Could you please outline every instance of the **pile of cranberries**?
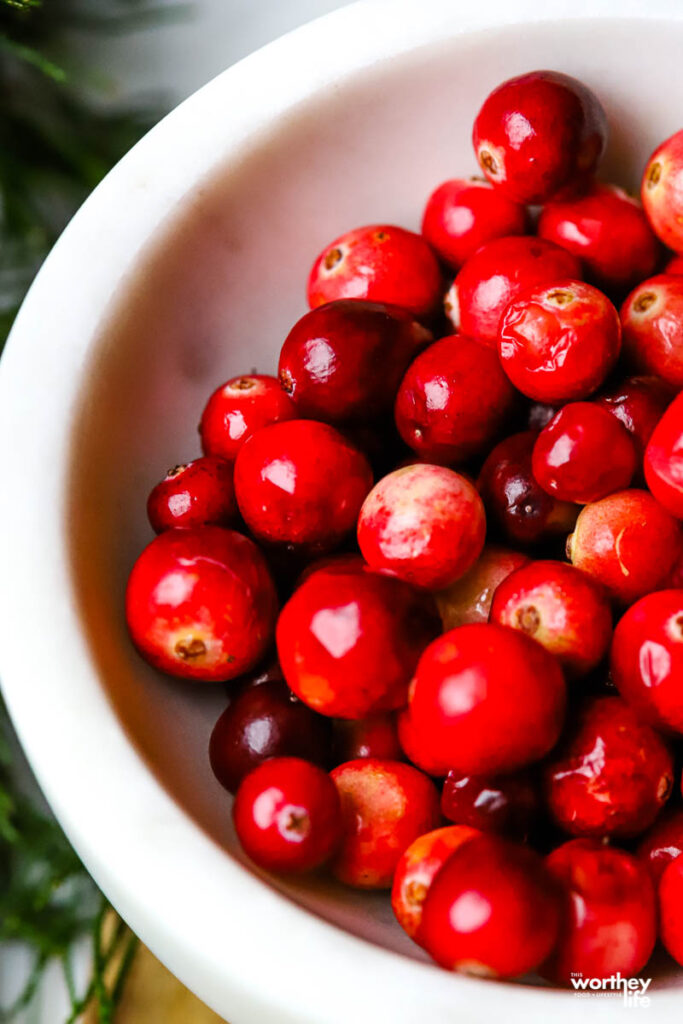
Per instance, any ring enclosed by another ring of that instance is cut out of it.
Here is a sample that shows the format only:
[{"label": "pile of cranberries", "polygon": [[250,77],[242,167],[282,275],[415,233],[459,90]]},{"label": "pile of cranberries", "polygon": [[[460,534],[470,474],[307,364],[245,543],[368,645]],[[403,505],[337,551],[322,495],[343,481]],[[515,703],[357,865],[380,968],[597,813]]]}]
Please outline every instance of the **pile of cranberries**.
[{"label": "pile of cranberries", "polygon": [[386,223],[357,228],[332,241],[314,261],[307,284],[310,307],[283,341],[277,377],[252,373],[226,381],[210,396],[200,421],[203,456],[172,470],[149,494],[148,517],[158,536],[140,554],[129,578],[126,610],[130,635],[143,657],[164,673],[203,683],[230,681],[228,705],[214,727],[208,750],[214,774],[234,797],[233,824],[246,853],[259,867],[279,873],[326,869],[349,887],[390,890],[394,913],[403,929],[443,967],[505,979],[536,971],[553,982],[634,974],[646,966],[658,937],[683,965],[683,814],[677,756],[683,749],[683,395],[683,276],[683,130],[660,145],[645,167],[641,203],[594,177],[608,136],[605,113],[590,89],[566,75],[542,70],[507,81],[488,96],[474,122],[473,144],[484,178],[447,180],[430,195],[420,235]]}]

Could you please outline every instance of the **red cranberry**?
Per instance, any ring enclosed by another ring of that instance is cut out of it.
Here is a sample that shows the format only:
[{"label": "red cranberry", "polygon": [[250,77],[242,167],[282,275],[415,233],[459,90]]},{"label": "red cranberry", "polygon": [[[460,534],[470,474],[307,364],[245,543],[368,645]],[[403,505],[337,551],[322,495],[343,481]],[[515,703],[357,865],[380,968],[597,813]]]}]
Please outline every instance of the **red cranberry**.
[{"label": "red cranberry", "polygon": [[444,262],[456,270],[482,245],[499,237],[521,235],[526,234],[528,217],[525,207],[505,197],[488,182],[480,179],[453,179],[443,183],[432,193],[427,203],[422,224],[423,235]]},{"label": "red cranberry", "polygon": [[401,747],[407,759],[423,772],[435,778],[441,778],[447,775],[450,770],[450,757],[440,758],[431,748],[428,734],[418,731],[409,708],[405,708],[398,713],[397,720],[398,736]]},{"label": "red cranberry", "polygon": [[[586,402],[573,402],[563,407],[547,427],[542,430],[535,443],[532,458],[533,475],[544,490],[561,500],[584,504],[598,500],[629,486],[637,467],[637,454],[633,438],[619,420],[597,404]],[[606,458],[596,458],[596,452],[609,453]]]},{"label": "red cranberry", "polygon": [[645,169],[642,180],[641,195],[646,214],[657,236],[671,249],[678,253],[683,253],[683,129],[662,143],[651,156]]},{"label": "red cranberry", "polygon": [[560,901],[558,892],[540,857],[531,849],[491,835],[473,836],[460,845],[437,873],[426,896],[417,940],[442,967],[480,976],[503,978],[515,977],[533,970],[550,954],[558,935]]},{"label": "red cranberry", "polygon": [[589,839],[575,839],[563,844],[546,858],[546,867],[563,891],[563,911],[558,943],[552,956],[541,968],[541,973],[556,982],[569,985],[572,978],[599,979],[620,975],[629,977],[639,972],[646,964],[653,950],[656,938],[656,911],[654,890],[646,869],[629,853]]},{"label": "red cranberry", "polygon": [[655,498],[670,512],[679,519],[683,519],[683,395],[678,395],[665,412],[652,434],[646,451],[645,462],[645,474],[648,485]]},{"label": "red cranberry", "polygon": [[172,528],[184,528],[208,525],[226,525],[236,518],[237,511],[233,481],[233,465],[224,459],[213,456],[204,456],[184,465],[178,465],[168,471],[164,479],[154,487],[149,496],[147,504],[148,519],[156,533]]},{"label": "red cranberry", "polygon": [[660,928],[660,936],[663,944],[668,952],[679,964],[683,965],[683,916],[680,911],[683,904],[683,858],[677,858],[674,862],[668,865],[662,876],[658,892]]},{"label": "red cranberry", "polygon": [[521,837],[526,835],[532,822],[539,810],[539,801],[536,787],[530,775],[524,772],[503,776],[462,776],[455,772],[449,772],[443,787],[441,799],[441,809],[444,816],[451,821],[487,832],[505,833]]},{"label": "red cranberry", "polygon": [[423,905],[430,887],[437,873],[455,850],[468,840],[479,834],[476,829],[465,826],[452,825],[437,829],[417,838],[402,855],[398,863],[394,877],[391,898],[392,908],[399,924],[410,937],[416,940],[422,917]]},{"label": "red cranberry", "polygon": [[334,723],[334,753],[336,764],[361,758],[376,758],[388,760],[403,760],[403,752],[399,743],[396,716],[389,713],[384,713],[357,720],[339,720]]},{"label": "red cranberry", "polygon": [[598,388],[617,361],[621,345],[619,316],[614,306],[604,295],[592,286],[579,281],[558,280],[551,284],[532,287],[519,294],[507,307],[501,322],[498,345],[503,368],[515,386],[528,397],[550,403],[585,398]]},{"label": "red cranberry", "polygon": [[671,400],[671,393],[665,384],[657,377],[649,376],[625,378],[601,393],[594,401],[615,416],[631,434],[635,442],[639,457],[642,457],[653,430],[661,418]]},{"label": "red cranberry", "polygon": [[235,489],[241,514],[254,535],[264,541],[291,545],[308,551],[321,553],[332,549],[353,529],[363,500],[372,486],[372,473],[366,458],[333,427],[315,421],[293,420],[266,426],[251,437],[240,450],[235,466]]},{"label": "red cranberry", "polygon": [[665,273],[668,275],[683,275],[683,255],[674,255],[667,263],[665,267]]},{"label": "red cranberry", "polygon": [[612,634],[612,616],[609,602],[603,590],[586,575],[572,566],[561,562],[548,560],[532,562],[516,570],[500,584],[494,595],[490,621],[522,631],[541,644],[556,657],[569,676],[584,675],[597,667],[607,652]]},{"label": "red cranberry", "polygon": [[497,344],[500,323],[507,306],[524,290],[530,287],[550,285],[559,280],[580,278],[582,274],[580,261],[567,251],[547,241],[533,237],[506,237],[489,242],[470,257],[459,272],[445,298],[445,311],[455,329],[493,347]]},{"label": "red cranberry", "polygon": [[377,570],[387,570],[410,583],[432,590],[442,589],[463,575],[477,559],[483,547],[486,527],[483,505],[473,485],[464,477],[445,467],[419,464],[399,469],[380,480],[365,500],[358,521],[358,544],[368,564]]},{"label": "red cranberry", "polygon": [[348,232],[333,241],[318,256],[311,270],[308,282],[308,301],[311,308],[339,299],[359,299],[398,306],[420,317],[432,315],[439,302],[442,285],[441,271],[436,257],[427,243],[420,235],[396,226],[383,224],[363,227]]},{"label": "red cranberry", "polygon": [[317,868],[330,858],[340,843],[342,824],[341,806],[336,788],[326,773],[315,765],[296,757],[274,757],[254,768],[241,782],[233,804],[233,820],[238,837],[246,853],[259,867],[278,872],[304,872]]},{"label": "red cranberry", "polygon": [[493,545],[487,545],[476,563],[466,574],[448,588],[435,595],[445,631],[467,623],[487,622],[495,590],[498,586],[511,572],[528,563],[528,557],[521,553]]},{"label": "red cranberry", "polygon": [[675,275],[663,274],[651,278],[636,287],[625,300],[621,310],[624,352],[627,359],[638,372],[656,375],[677,391],[683,387],[683,277]]},{"label": "red cranberry", "polygon": [[651,828],[647,831],[639,843],[637,852],[640,859],[646,864],[655,883],[659,882],[664,871],[669,864],[683,853],[683,810],[679,809],[672,811],[667,809],[655,822]]},{"label": "red cranberry", "polygon": [[619,697],[604,696],[587,700],[580,709],[577,720],[544,770],[547,800],[553,818],[561,828],[572,835],[593,837],[612,836],[625,838],[638,835],[651,825],[671,793],[674,769],[672,756],[664,740],[649,726],[642,723],[638,714]]},{"label": "red cranberry", "polygon": [[568,540],[567,552],[573,564],[603,585],[614,599],[626,605],[663,585],[681,553],[681,531],[678,523],[647,491],[632,489],[619,492],[587,506],[580,513],[573,533]]},{"label": "red cranberry", "polygon": [[257,430],[272,423],[292,419],[297,415],[296,406],[283,390],[275,377],[254,374],[230,379],[212,394],[204,410],[199,428],[203,450],[206,455],[214,455],[234,461],[242,444]]},{"label": "red cranberry", "polygon": [[467,775],[509,772],[541,758],[556,744],[563,723],[565,706],[565,688],[562,673],[557,662],[543,647],[519,632],[493,624],[473,624],[451,630],[430,644],[420,659],[411,688],[409,706],[417,741],[428,742],[430,757],[439,759],[451,769]]},{"label": "red cranberry", "polygon": [[311,575],[295,592],[283,609],[277,627],[277,642],[280,661],[287,682],[298,697],[315,710],[331,716],[354,719],[399,707],[406,703],[407,688],[419,657],[426,645],[439,632],[439,620],[431,600],[397,579],[363,571],[324,569]]},{"label": "red cranberry", "polygon": [[265,654],[272,640],[277,610],[275,589],[262,554],[249,539],[233,531],[214,526],[165,531],[149,544],[137,559],[129,578],[126,596],[126,616],[131,638],[143,657],[155,667],[169,674],[200,681],[214,681],[232,679],[254,667]]},{"label": "red cranberry", "polygon": [[502,370],[496,352],[461,334],[438,340],[414,360],[404,377],[397,395],[395,410],[397,428],[402,438],[422,459],[434,463],[448,464],[463,461],[488,449],[499,434],[515,408],[516,400],[515,391]]},{"label": "red cranberry", "polygon": [[391,887],[395,871],[402,854],[418,837],[435,828],[440,822],[438,793],[431,780],[411,766],[396,761],[366,758],[350,761],[335,768],[331,775],[341,798],[343,822],[343,836],[341,846],[332,865],[333,874],[342,882],[360,889],[386,889]]},{"label": "red cranberry", "polygon": [[405,310],[375,303],[348,300],[331,302],[304,315],[291,330],[282,348],[279,363],[279,375],[283,390],[293,398],[300,415],[336,424],[348,421],[371,421],[392,410],[395,397],[403,374],[415,355],[431,341],[432,335]]},{"label": "red cranberry", "polygon": [[543,490],[532,474],[532,453],[538,434],[530,431],[513,435],[503,441],[492,450],[481,469],[477,485],[485,506],[488,520],[496,526],[508,541],[526,546],[540,543],[555,536],[564,536],[572,529],[576,521],[578,510],[574,504],[560,501]]},{"label": "red cranberry", "polygon": [[655,272],[660,254],[659,244],[639,203],[618,186],[594,183],[586,195],[550,203],[543,208],[538,225],[538,235],[565,248],[581,259],[588,278],[604,290],[626,291]]}]

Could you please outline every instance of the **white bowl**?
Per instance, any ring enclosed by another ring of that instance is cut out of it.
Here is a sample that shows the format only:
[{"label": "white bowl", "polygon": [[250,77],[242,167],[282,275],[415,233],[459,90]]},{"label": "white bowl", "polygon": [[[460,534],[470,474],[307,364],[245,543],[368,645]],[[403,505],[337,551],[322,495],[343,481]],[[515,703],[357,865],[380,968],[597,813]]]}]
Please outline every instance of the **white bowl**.
[{"label": "white bowl", "polygon": [[[0,372],[0,431],[5,480],[0,520],[3,578],[0,616],[2,676],[7,702],[36,774],[67,833],[100,885],[147,944],[187,985],[233,1024],[295,1021],[299,1024],[452,1022],[612,1020],[619,1007],[613,1000],[579,1000],[568,992],[452,976],[428,964],[393,924],[385,896],[364,896],[320,882],[291,885],[258,876],[236,849],[226,797],[209,772],[206,749],[210,727],[226,698],[220,688],[188,686],[164,679],[145,667],[128,643],[121,609],[125,579],[136,554],[150,537],[143,507],[147,491],[167,466],[197,454],[196,424],[207,393],[230,374],[273,367],[288,326],[304,311],[304,281],[311,259],[332,236],[359,223],[384,220],[417,227],[422,203],[439,180],[474,170],[469,134],[473,114],[490,88],[509,75],[544,66],[576,74],[597,90],[609,113],[613,134],[605,174],[635,185],[648,152],[683,122],[683,7],[678,0],[598,0],[523,0],[461,4],[423,0],[355,5],[300,29],[224,73],[172,113],[123,160],[85,204],[50,255],[19,315]],[[658,1021],[681,1020],[683,998],[672,975],[656,982],[650,1011]]]}]

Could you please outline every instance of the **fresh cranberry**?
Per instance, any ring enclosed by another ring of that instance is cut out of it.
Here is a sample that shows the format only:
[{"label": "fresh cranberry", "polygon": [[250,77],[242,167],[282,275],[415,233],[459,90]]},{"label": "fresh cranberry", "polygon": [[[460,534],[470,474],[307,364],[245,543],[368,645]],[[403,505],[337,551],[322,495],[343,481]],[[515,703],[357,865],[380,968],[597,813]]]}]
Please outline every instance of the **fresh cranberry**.
[{"label": "fresh cranberry", "polygon": [[507,307],[501,322],[498,349],[504,370],[515,386],[530,398],[551,403],[586,398],[600,386],[617,361],[621,345],[621,331],[618,313],[610,301],[594,287],[580,281],[558,280],[549,285],[535,286],[520,293]]},{"label": "fresh cranberry", "polygon": [[556,982],[569,985],[572,978],[599,979],[620,975],[626,978],[638,973],[646,964],[653,950],[656,938],[656,910],[654,889],[646,869],[633,855],[591,839],[576,839],[565,843],[548,855],[545,865],[563,891],[563,911],[558,941],[554,953],[541,969],[542,974]]},{"label": "fresh cranberry", "polygon": [[240,450],[235,466],[235,488],[240,512],[253,534],[260,540],[302,548],[312,553],[322,553],[336,547],[354,527],[361,505],[372,485],[372,473],[366,458],[333,427],[316,421],[290,420],[265,427],[252,436]]},{"label": "fresh cranberry", "polygon": [[575,504],[560,501],[542,489],[532,474],[532,454],[537,436],[537,432],[529,431],[511,435],[493,449],[482,466],[477,485],[486,509],[488,520],[497,527],[506,540],[526,546],[541,543],[556,536],[565,536],[574,526],[579,511]]},{"label": "fresh cranberry", "polygon": [[663,585],[681,553],[681,532],[679,524],[648,492],[636,488],[618,492],[585,507],[581,512],[567,544],[567,553],[573,564],[603,585],[614,599],[623,604],[629,604]]},{"label": "fresh cranberry", "polygon": [[230,680],[226,685],[226,693],[231,700],[246,691],[263,684],[276,682],[284,683],[284,677],[276,656],[271,653],[256,666],[235,680]]},{"label": "fresh cranberry", "polygon": [[[597,404],[586,402],[573,402],[564,406],[541,432],[535,442],[532,458],[532,473],[543,489],[560,500],[584,504],[598,500],[629,486],[637,468],[637,454],[635,444],[630,434],[617,418]],[[610,453],[604,458],[596,458],[596,453]]]},{"label": "fresh cranberry", "polygon": [[293,419],[297,414],[296,406],[283,390],[276,378],[266,375],[254,374],[230,379],[212,394],[204,410],[199,428],[203,450],[206,455],[214,455],[233,461],[243,443],[257,430],[272,423]]},{"label": "fresh cranberry", "polygon": [[643,456],[648,442],[653,431],[671,401],[671,392],[664,382],[653,376],[635,376],[625,378],[601,393],[594,401],[603,407],[619,420],[632,436],[636,445],[639,457]]},{"label": "fresh cranberry", "polygon": [[538,760],[550,751],[558,739],[564,718],[565,687],[561,669],[556,661],[543,647],[519,632],[494,624],[472,624],[452,630],[432,642],[420,658],[410,692],[409,706],[417,740],[427,742],[430,756],[465,775],[506,773]]},{"label": "fresh cranberry", "polygon": [[659,885],[658,894],[660,929],[660,936],[663,944],[668,952],[678,964],[683,965],[683,915],[680,910],[683,905],[683,858],[678,858],[667,866],[663,874]]},{"label": "fresh cranberry", "polygon": [[451,821],[487,832],[506,833],[522,838],[526,835],[539,809],[539,799],[536,786],[530,775],[525,772],[502,776],[463,776],[451,771],[445,780],[441,797],[441,809],[444,816]]},{"label": "fresh cranberry", "polygon": [[399,743],[396,716],[390,713],[384,713],[357,720],[337,720],[334,724],[334,738],[333,742],[335,763],[340,763],[361,758],[375,758],[393,760],[403,760],[403,752]]},{"label": "fresh cranberry", "polygon": [[683,519],[683,395],[679,394],[667,409],[650,437],[645,457],[645,474],[648,485],[655,498],[670,512],[679,519]]},{"label": "fresh cranberry", "polygon": [[224,459],[213,456],[205,456],[183,465],[178,465],[168,471],[165,478],[153,488],[148,498],[147,507],[149,521],[156,533],[172,528],[184,528],[208,525],[227,525],[236,518],[237,511],[233,481],[233,465]]},{"label": "fresh cranberry", "polygon": [[580,187],[595,170],[606,146],[608,130],[605,112],[595,94],[578,80],[559,72],[541,70],[511,78],[497,87],[486,99],[474,121],[473,144],[478,162],[487,178],[505,195],[519,203],[544,204],[559,192]]},{"label": "fresh cranberry", "polygon": [[663,873],[668,865],[683,853],[683,810],[679,809],[673,810],[667,809],[644,835],[639,843],[637,852],[640,859],[646,864],[655,883],[659,882]]},{"label": "fresh cranberry", "polygon": [[451,854],[432,882],[423,905],[422,919],[417,935],[417,940],[442,967],[480,976],[503,978],[516,977],[532,970],[548,957],[557,939],[559,922],[560,896],[540,857],[530,849],[493,835],[481,835],[470,838]]},{"label": "fresh cranberry", "polygon": [[468,572],[448,588],[437,594],[436,598],[445,631],[467,623],[487,622],[495,590],[498,586],[511,572],[528,563],[528,557],[518,552],[494,545],[486,545],[478,560]]},{"label": "fresh cranberry", "polygon": [[545,403],[535,402],[530,402],[526,411],[525,425],[528,430],[540,431],[550,423],[561,407],[560,405],[553,405]]},{"label": "fresh cranberry", "polygon": [[403,374],[415,355],[431,341],[432,335],[407,312],[396,307],[355,300],[331,302],[304,315],[291,330],[280,353],[279,376],[283,389],[295,402],[299,415],[337,424],[352,421],[371,421],[392,410],[395,397]]},{"label": "fresh cranberry", "polygon": [[351,761],[334,768],[331,775],[341,798],[343,822],[343,836],[341,845],[332,865],[333,874],[342,882],[360,889],[386,889],[391,887],[395,871],[402,854],[418,837],[435,828],[440,822],[438,793],[432,781],[410,765],[390,760],[364,758]]},{"label": "fresh cranberry", "polygon": [[427,242],[419,235],[397,226],[381,224],[363,227],[350,231],[331,242],[318,256],[311,270],[308,282],[308,301],[311,309],[337,299],[359,299],[398,306],[420,317],[432,315],[439,302],[442,285],[441,271],[436,257]]},{"label": "fresh cranberry", "polygon": [[262,555],[251,540],[235,532],[214,525],[190,529],[166,531],[153,540],[139,556],[129,577],[126,598],[126,616],[131,638],[143,657],[155,667],[169,674],[193,680],[212,681],[232,679],[254,667],[265,654],[272,640],[277,612],[277,600],[273,583]]},{"label": "fresh cranberry", "polygon": [[668,275],[683,275],[683,255],[675,255],[667,262],[664,272]]},{"label": "fresh cranberry", "polygon": [[538,225],[538,235],[565,248],[581,259],[588,279],[604,290],[624,292],[655,272],[660,254],[660,246],[638,201],[617,186],[594,183],[586,195],[550,203],[543,208]]},{"label": "fresh cranberry", "polygon": [[486,451],[500,434],[516,405],[516,394],[501,367],[495,351],[463,335],[454,335],[435,342],[415,359],[405,374],[397,396],[395,410],[397,428],[404,441],[425,461],[444,464],[457,463]]},{"label": "fresh cranberry", "polygon": [[511,573],[496,589],[491,609],[491,621],[522,631],[541,644],[556,657],[569,676],[582,676],[597,667],[607,652],[612,634],[612,614],[607,596],[600,586],[579,570],[565,563],[549,560],[532,562]]},{"label": "fresh cranberry", "polygon": [[657,375],[672,388],[678,390],[683,388],[683,277],[669,274],[662,274],[645,281],[636,287],[625,300],[621,310],[624,355],[638,372]]},{"label": "fresh cranberry", "polygon": [[431,747],[428,734],[418,731],[409,708],[405,708],[398,713],[397,720],[398,736],[401,747],[408,760],[423,772],[435,778],[442,778],[447,775],[450,770],[450,757],[440,758]]},{"label": "fresh cranberry", "polygon": [[238,838],[248,856],[261,868],[278,872],[305,872],[316,868],[330,859],[341,841],[342,817],[340,801],[336,788],[326,773],[315,765],[296,757],[274,757],[257,766],[241,782],[233,804],[233,819]]},{"label": "fresh cranberry", "polygon": [[452,825],[437,829],[417,838],[400,857],[394,876],[391,898],[392,908],[399,924],[411,938],[416,939],[422,918],[423,905],[430,887],[437,873],[455,850],[468,840],[479,834],[476,829],[465,826]]},{"label": "fresh cranberry", "polygon": [[622,838],[636,836],[649,827],[671,794],[674,770],[672,756],[664,740],[649,726],[643,723],[635,710],[619,697],[606,696],[588,699],[580,708],[577,717],[559,749],[544,769],[546,794],[550,812],[559,826],[571,835],[592,837],[613,836]]},{"label": "fresh cranberry", "polygon": [[646,214],[657,236],[671,249],[678,253],[683,253],[683,130],[680,130],[661,144],[654,152],[647,163],[642,180],[641,195]]},{"label": "fresh cranberry", "polygon": [[506,236],[525,235],[529,223],[525,207],[505,197],[488,182],[480,179],[453,179],[443,183],[431,194],[425,209],[422,225],[422,233],[444,263],[457,270],[482,245],[497,238]]},{"label": "fresh cranberry", "polygon": [[406,703],[407,688],[420,654],[438,632],[440,623],[432,600],[426,595],[417,593],[403,581],[383,575],[343,569],[336,571],[322,570],[311,575],[295,592],[283,609],[277,627],[277,642],[280,661],[287,682],[297,696],[315,710],[331,716],[354,719],[399,707]]},{"label": "fresh cranberry", "polygon": [[445,302],[446,314],[456,330],[494,347],[497,343],[500,324],[507,305],[528,287],[550,285],[559,280],[580,278],[582,274],[580,261],[569,252],[545,240],[534,237],[505,237],[490,242],[483,246],[466,261],[446,295]]},{"label": "fresh cranberry", "polygon": [[423,588],[437,590],[448,586],[465,573],[477,559],[483,547],[486,527],[483,505],[475,488],[466,478],[445,467],[417,464],[400,469],[383,478],[372,490],[363,504],[358,521],[358,544],[368,564],[375,569],[390,571],[398,577]]}]

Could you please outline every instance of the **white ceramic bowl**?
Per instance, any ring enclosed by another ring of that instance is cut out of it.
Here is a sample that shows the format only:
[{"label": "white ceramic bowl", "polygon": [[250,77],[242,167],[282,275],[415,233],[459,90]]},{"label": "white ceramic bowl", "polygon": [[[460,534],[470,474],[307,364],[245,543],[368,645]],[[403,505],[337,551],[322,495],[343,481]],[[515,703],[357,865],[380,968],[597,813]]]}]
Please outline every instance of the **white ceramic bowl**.
[{"label": "white ceramic bowl", "polygon": [[[362,896],[319,882],[292,886],[259,877],[237,851],[225,796],[210,774],[205,751],[210,727],[225,699],[219,688],[195,688],[161,678],[141,663],[127,640],[121,608],[125,579],[136,554],[150,537],[143,508],[147,491],[168,465],[197,454],[196,425],[206,394],[225,377],[253,368],[271,370],[288,327],[304,310],[304,280],[311,260],[324,243],[344,229],[377,219],[417,226],[423,200],[439,180],[474,169],[469,137],[472,117],[488,90],[507,76],[542,66],[576,74],[597,90],[609,113],[613,133],[605,174],[634,185],[649,151],[683,122],[683,4],[675,0],[592,0],[479,0],[468,5],[422,0],[354,5],[297,31],[227,71],[168,116],[110,174],[69,226],[41,272],[17,320],[0,372],[0,431],[5,494],[0,515],[2,554],[1,660],[6,699],[34,769],[63,826],[100,885],[147,944],[188,985],[233,1024],[353,1024],[447,1022],[612,1020],[619,1010],[614,1000],[580,1000],[566,992],[452,976],[426,963],[393,923],[385,896]],[[650,1012],[657,1021],[679,1021],[683,999],[673,976],[656,982]]]}]

